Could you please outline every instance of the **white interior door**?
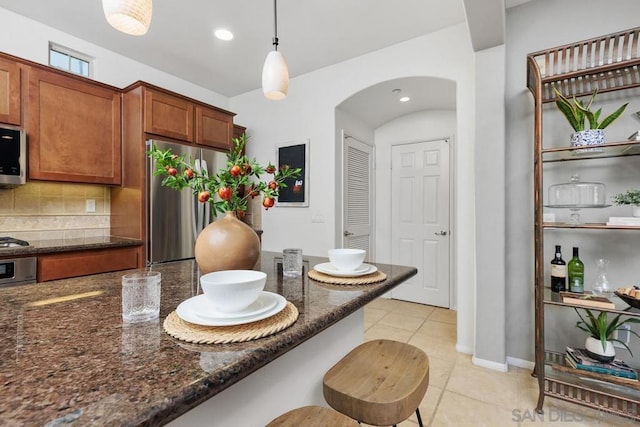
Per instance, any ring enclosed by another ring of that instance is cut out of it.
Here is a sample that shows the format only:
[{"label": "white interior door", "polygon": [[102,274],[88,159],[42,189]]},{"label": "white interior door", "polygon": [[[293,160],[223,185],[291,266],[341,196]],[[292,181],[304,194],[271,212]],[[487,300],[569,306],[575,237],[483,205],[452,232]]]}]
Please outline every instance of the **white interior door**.
[{"label": "white interior door", "polygon": [[418,274],[393,290],[391,294],[392,298],[449,308],[450,304],[450,230],[449,225],[450,209],[449,144],[447,140],[432,141],[392,146],[392,260],[394,264],[410,265],[418,268]]},{"label": "white interior door", "polygon": [[373,215],[373,196],[374,192],[373,185],[373,147],[357,140],[352,137],[346,137],[344,141],[344,169],[343,174],[344,178],[343,185],[344,203],[343,216],[343,247],[367,250],[366,260],[375,260],[374,248]]}]

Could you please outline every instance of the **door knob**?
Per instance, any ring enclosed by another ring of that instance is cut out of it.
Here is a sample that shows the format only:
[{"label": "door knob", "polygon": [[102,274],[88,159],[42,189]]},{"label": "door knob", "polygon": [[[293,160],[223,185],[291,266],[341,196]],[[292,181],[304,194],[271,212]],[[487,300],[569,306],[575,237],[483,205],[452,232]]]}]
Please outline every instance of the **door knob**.
[{"label": "door knob", "polygon": [[436,235],[442,236],[446,236],[447,235],[447,231],[441,230],[443,231],[433,233]]},{"label": "door knob", "polygon": [[344,236],[348,236],[353,235],[353,233],[348,231],[344,231]]}]

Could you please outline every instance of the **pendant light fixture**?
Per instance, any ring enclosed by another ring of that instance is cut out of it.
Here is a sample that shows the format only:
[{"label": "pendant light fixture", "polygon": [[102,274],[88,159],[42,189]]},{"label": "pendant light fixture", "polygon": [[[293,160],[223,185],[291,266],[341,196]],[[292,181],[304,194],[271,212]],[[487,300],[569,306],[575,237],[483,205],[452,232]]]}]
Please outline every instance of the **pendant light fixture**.
[{"label": "pendant light fixture", "polygon": [[274,50],[267,55],[264,65],[262,75],[262,86],[264,95],[268,98],[274,100],[278,100],[283,99],[287,96],[289,79],[287,63],[283,55],[277,50],[278,46],[277,25],[277,0],[274,0],[274,31],[275,35],[273,39]]},{"label": "pendant light fixture", "polygon": [[152,14],[152,0],[102,0],[103,8],[105,16],[109,24],[121,32],[132,35],[144,35],[150,26]]}]

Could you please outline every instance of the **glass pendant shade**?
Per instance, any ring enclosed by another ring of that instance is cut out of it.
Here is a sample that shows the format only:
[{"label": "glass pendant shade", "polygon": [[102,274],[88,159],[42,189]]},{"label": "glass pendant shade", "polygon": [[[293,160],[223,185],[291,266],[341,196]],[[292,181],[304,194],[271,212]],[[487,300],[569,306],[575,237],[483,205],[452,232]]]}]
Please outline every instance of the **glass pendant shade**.
[{"label": "glass pendant shade", "polygon": [[150,26],[152,14],[152,0],[102,0],[103,8],[105,16],[109,24],[121,32],[132,35],[144,35]]},{"label": "glass pendant shade", "polygon": [[274,100],[279,100],[285,98],[288,92],[288,85],[289,79],[287,63],[283,55],[279,52],[275,50],[268,54],[264,64],[262,76],[262,86],[264,95],[268,98]]}]

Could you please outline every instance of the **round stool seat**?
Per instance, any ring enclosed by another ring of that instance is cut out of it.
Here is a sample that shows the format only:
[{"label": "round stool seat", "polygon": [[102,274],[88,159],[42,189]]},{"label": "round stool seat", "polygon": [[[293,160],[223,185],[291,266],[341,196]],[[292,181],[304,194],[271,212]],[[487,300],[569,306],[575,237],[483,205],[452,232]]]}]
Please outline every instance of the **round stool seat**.
[{"label": "round stool seat", "polygon": [[390,340],[376,340],[363,343],[354,349],[333,366],[325,375],[323,381],[323,391],[325,399],[332,408],[360,422],[378,426],[391,426],[405,420],[415,411],[421,424],[418,407],[426,392],[429,381],[429,361],[427,355],[421,350],[412,345]]},{"label": "round stool seat", "polygon": [[302,426],[309,427],[357,427],[358,425],[354,420],[329,408],[317,406],[304,406],[306,407],[297,408],[283,414],[269,423],[266,427],[298,427]]}]

